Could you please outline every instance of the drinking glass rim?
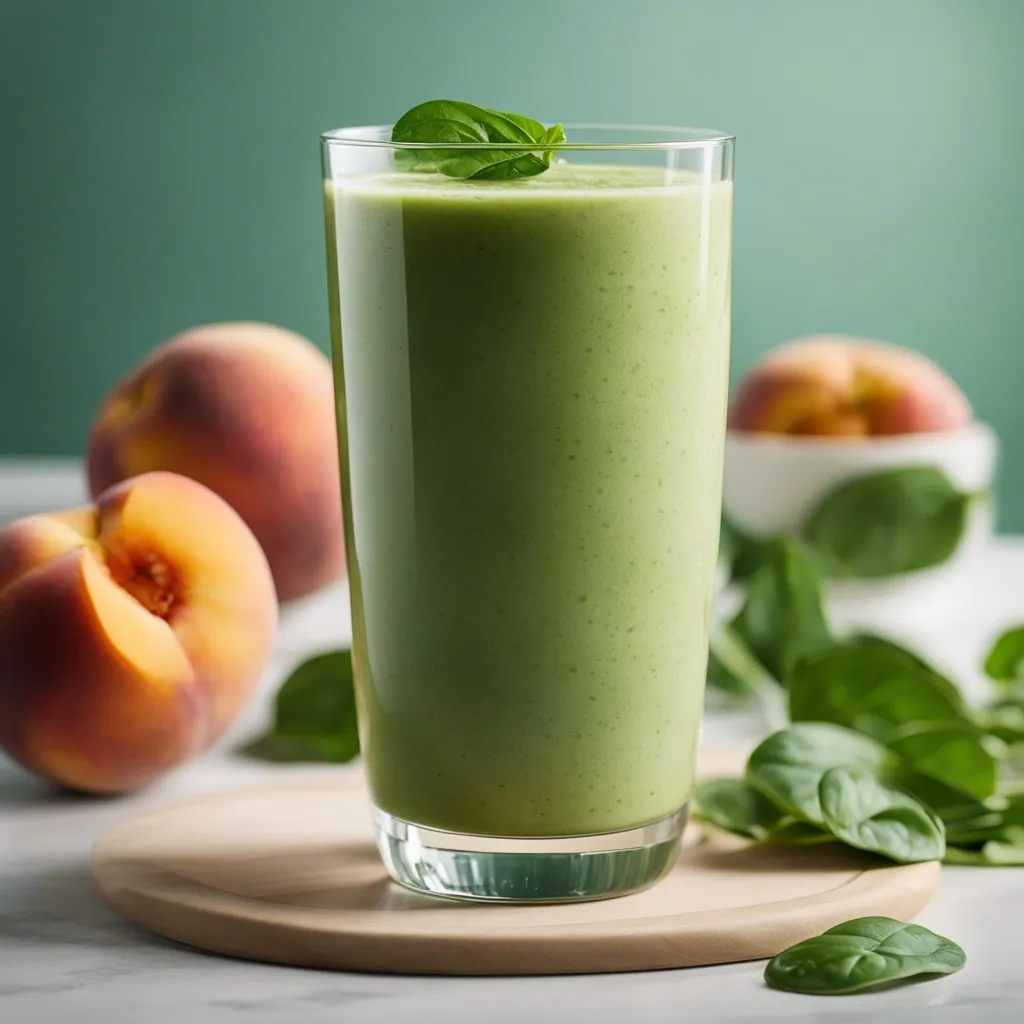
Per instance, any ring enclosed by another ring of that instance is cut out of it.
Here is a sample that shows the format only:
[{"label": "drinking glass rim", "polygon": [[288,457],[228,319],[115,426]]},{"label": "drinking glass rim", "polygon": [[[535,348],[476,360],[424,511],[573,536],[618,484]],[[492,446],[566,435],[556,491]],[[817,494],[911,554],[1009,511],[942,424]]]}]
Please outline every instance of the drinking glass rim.
[{"label": "drinking glass rim", "polygon": [[[544,143],[528,142],[397,142],[390,139],[393,125],[369,125],[338,128],[322,133],[320,137],[323,144],[336,144],[403,150],[493,150],[533,152],[540,151],[599,151],[603,150],[654,151],[702,149],[727,145],[735,140],[735,135],[713,129],[652,124],[565,123],[566,134],[573,132],[606,132],[613,136],[609,141]],[[646,133],[652,135],[676,135],[651,141],[626,141],[614,138],[614,133]]]}]

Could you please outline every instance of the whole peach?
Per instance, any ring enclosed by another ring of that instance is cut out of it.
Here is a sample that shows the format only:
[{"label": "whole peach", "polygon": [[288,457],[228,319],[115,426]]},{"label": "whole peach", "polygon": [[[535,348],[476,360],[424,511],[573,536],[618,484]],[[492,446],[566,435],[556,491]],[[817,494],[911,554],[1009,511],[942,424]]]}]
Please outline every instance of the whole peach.
[{"label": "whole peach", "polygon": [[161,344],[107,396],[94,422],[88,446],[88,477],[94,496],[120,480],[157,469],[186,475],[206,485],[229,502],[252,529],[267,555],[281,602],[301,597],[338,578],[345,570],[333,384],[329,360],[302,336],[275,326],[252,323],[222,323],[193,328]]},{"label": "whole peach", "polygon": [[972,409],[959,387],[934,363],[919,353],[882,342],[842,336],[814,336],[795,340],[767,354],[743,379],[730,403],[729,429],[761,433],[851,436],[891,435],[950,430],[966,425],[972,418]]},{"label": "whole peach", "polygon": [[276,629],[277,607],[270,569],[259,543],[237,513],[213,492],[188,478],[160,472],[137,477],[102,493],[92,508],[34,516],[15,522],[0,533],[0,746],[28,768],[70,788],[108,794],[134,789],[213,743],[248,700],[269,654]]}]

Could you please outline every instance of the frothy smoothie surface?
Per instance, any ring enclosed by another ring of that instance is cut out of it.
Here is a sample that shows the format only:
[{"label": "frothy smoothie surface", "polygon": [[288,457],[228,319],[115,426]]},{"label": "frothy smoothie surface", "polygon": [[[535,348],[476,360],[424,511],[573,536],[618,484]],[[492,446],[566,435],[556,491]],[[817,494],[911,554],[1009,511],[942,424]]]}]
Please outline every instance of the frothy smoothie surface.
[{"label": "frothy smoothie surface", "polygon": [[415,173],[341,178],[327,187],[332,317],[353,605],[354,650],[365,760],[375,803],[393,816],[435,828],[508,837],[570,835],[628,828],[669,815],[689,800],[706,664],[710,604],[717,549],[728,364],[731,186],[660,169],[564,164],[526,181],[479,183]]}]

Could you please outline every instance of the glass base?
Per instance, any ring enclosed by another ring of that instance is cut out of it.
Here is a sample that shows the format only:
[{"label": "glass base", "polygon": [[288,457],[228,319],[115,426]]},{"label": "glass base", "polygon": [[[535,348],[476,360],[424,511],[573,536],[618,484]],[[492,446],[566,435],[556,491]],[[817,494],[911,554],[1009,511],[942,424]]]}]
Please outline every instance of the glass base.
[{"label": "glass base", "polygon": [[533,903],[590,901],[622,895],[645,888],[663,876],[675,862],[689,806],[665,818],[630,830],[576,837],[532,838],[484,837],[417,826],[375,809],[376,840],[383,860],[393,880],[408,888],[433,895],[472,901]]}]

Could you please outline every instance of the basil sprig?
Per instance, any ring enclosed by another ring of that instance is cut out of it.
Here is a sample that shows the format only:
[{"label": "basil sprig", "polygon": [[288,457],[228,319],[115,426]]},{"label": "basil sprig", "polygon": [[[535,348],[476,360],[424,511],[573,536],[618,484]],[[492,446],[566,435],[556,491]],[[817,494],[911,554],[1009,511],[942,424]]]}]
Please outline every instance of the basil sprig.
[{"label": "basil sprig", "polygon": [[966,955],[960,946],[922,926],[885,917],[865,917],[846,922],[788,948],[770,960],[764,972],[765,982],[773,988],[806,994],[835,995],[854,993],[878,986],[919,976],[953,974],[966,964]]},{"label": "basil sprig", "polygon": [[[565,133],[561,123],[548,127],[533,119],[453,100],[436,100],[420,104],[403,115],[393,127],[392,141],[399,143],[430,143],[432,149],[396,150],[396,163],[407,171],[435,171],[450,177],[473,180],[504,180],[536,176],[549,168],[555,155],[552,146],[565,141]],[[533,145],[535,150],[502,149],[502,144]],[[476,144],[491,143],[494,148],[478,149],[458,148],[468,143]]]}]

